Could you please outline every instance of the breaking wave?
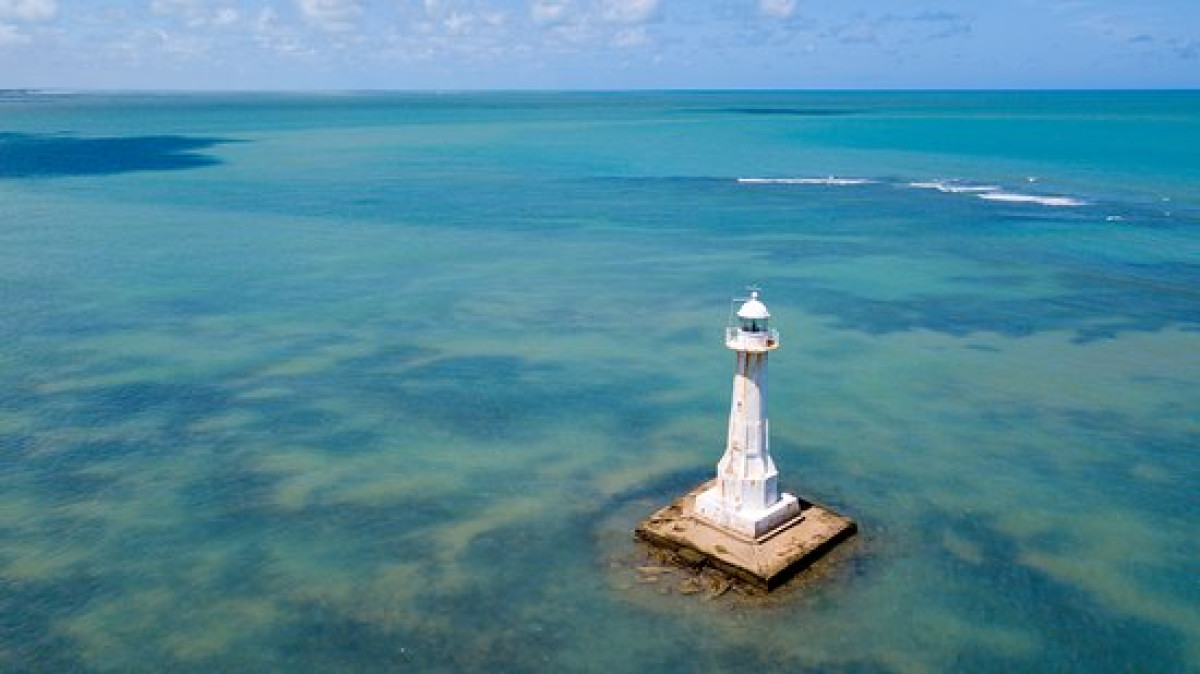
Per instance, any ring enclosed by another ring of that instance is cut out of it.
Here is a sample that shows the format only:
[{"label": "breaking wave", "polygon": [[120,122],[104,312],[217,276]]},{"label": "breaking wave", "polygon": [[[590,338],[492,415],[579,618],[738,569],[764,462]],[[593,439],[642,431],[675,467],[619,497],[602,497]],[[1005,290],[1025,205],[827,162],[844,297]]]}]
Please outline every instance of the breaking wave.
[{"label": "breaking wave", "polygon": [[[948,194],[965,194],[989,201],[1025,204],[1034,204],[1053,207],[1066,207],[1087,206],[1088,202],[1074,197],[1029,194],[1020,192],[1007,191],[1000,185],[977,183],[955,180],[935,180],[900,183],[910,188],[932,190]],[[862,178],[829,176],[825,177],[737,177],[736,182],[743,184],[815,185],[849,186],[854,185],[876,184],[891,181]]]},{"label": "breaking wave", "polygon": [[1047,206],[1065,207],[1084,206],[1088,203],[1077,198],[1058,196],[1043,196],[1004,192],[991,192],[977,195],[981,199],[1014,203],[1029,203]]},{"label": "breaking wave", "polygon": [[996,192],[1002,189],[998,186],[988,185],[979,185],[949,181],[931,181],[929,182],[912,182],[907,184],[910,187],[921,189],[933,189],[945,193],[967,193],[972,194]]},{"label": "breaking wave", "polygon": [[994,185],[973,184],[955,181],[928,181],[907,183],[909,187],[920,189],[932,189],[943,193],[960,194],[970,194],[984,200],[1014,203],[1025,203],[1056,207],[1086,206],[1087,202],[1072,197],[1036,195],[1003,191],[1001,187]]}]

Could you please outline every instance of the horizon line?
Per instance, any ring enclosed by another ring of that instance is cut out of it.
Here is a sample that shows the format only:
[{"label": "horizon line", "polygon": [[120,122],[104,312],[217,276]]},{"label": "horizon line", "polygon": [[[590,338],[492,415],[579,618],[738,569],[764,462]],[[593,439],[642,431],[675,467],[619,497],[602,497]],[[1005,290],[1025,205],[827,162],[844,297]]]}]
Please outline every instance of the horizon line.
[{"label": "horizon line", "polygon": [[1200,87],[1143,87],[1139,86],[1091,87],[1056,86],[1052,87],[833,87],[552,87],[361,87],[336,88],[316,87],[310,88],[288,87],[271,88],[259,87],[216,88],[204,87],[95,87],[36,86],[32,87],[0,87],[0,96],[16,93],[55,94],[72,93],[144,94],[167,93],[227,94],[246,93],[317,94],[419,93],[434,94],[495,93],[1090,93],[1152,92],[1171,93],[1200,93]]}]

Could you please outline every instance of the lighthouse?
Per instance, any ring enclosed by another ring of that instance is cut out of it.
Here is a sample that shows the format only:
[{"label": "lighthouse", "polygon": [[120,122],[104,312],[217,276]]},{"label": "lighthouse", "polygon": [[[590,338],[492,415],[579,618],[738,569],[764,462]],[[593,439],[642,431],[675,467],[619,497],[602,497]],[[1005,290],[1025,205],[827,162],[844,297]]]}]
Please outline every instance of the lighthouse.
[{"label": "lighthouse", "polygon": [[770,454],[768,410],[768,357],[780,344],[779,333],[770,327],[770,313],[756,290],[747,298],[733,301],[738,308],[726,328],[724,344],[735,356],[733,386],[725,451],[717,465],[715,479],[707,480],[640,521],[634,535],[662,551],[681,567],[693,569],[710,567],[767,592],[806,568],[856,532],[858,526],[849,518],[814,500],[779,491],[777,469]]},{"label": "lighthouse", "polygon": [[696,496],[695,515],[703,521],[744,537],[759,539],[800,514],[800,501],[793,494],[779,494],[777,469],[770,454],[768,408],[768,356],[780,343],[778,332],[769,326],[770,313],[755,290],[736,312],[736,322],[726,327],[725,346],[736,353],[727,439],[724,453],[717,465],[716,480],[710,488]]}]

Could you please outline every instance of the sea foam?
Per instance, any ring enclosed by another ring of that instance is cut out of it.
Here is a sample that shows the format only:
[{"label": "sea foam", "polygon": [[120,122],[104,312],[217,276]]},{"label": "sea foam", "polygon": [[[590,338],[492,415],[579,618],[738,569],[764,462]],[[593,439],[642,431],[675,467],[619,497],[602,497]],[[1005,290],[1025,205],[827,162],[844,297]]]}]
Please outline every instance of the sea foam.
[{"label": "sea foam", "polygon": [[1086,206],[1087,202],[1075,198],[1059,196],[1044,196],[1005,192],[989,192],[976,195],[981,199],[1014,203],[1027,203],[1058,207],[1065,207]]},{"label": "sea foam", "polygon": [[908,187],[920,189],[932,189],[943,193],[960,194],[970,194],[984,200],[1014,203],[1025,203],[1059,207],[1070,206],[1083,206],[1088,204],[1084,201],[1072,197],[1036,195],[1003,191],[1001,186],[965,183],[952,180],[940,181],[909,182]]},{"label": "sea foam", "polygon": [[1000,190],[1000,186],[986,185],[979,185],[962,183],[951,181],[931,181],[929,182],[912,182],[908,184],[911,187],[921,189],[933,189],[945,193],[985,193],[996,192]]}]

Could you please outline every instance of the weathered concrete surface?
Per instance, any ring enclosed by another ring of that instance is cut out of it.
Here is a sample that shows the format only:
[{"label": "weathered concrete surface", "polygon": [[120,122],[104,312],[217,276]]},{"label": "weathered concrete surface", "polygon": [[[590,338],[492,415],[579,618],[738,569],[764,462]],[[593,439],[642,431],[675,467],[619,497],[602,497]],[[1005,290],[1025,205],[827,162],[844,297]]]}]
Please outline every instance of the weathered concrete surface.
[{"label": "weathered concrete surface", "polygon": [[638,537],[652,544],[674,551],[679,562],[692,566],[707,564],[766,590],[773,589],[816,561],[856,531],[855,522],[827,508],[800,498],[801,512],[799,517],[758,539],[749,539],[718,528],[694,516],[695,497],[713,485],[713,480],[697,487],[641,522],[634,531]]}]

